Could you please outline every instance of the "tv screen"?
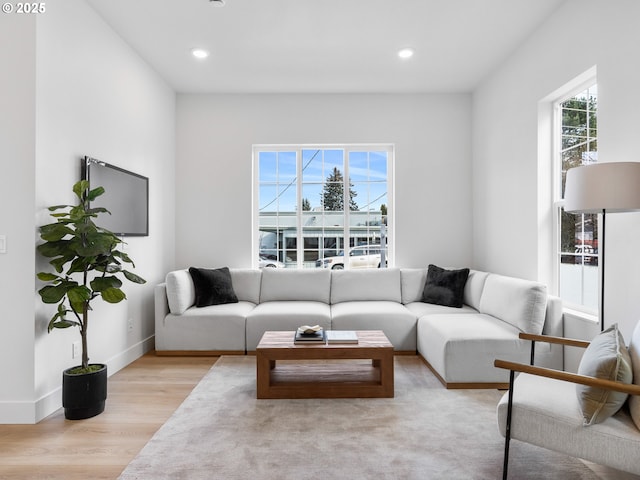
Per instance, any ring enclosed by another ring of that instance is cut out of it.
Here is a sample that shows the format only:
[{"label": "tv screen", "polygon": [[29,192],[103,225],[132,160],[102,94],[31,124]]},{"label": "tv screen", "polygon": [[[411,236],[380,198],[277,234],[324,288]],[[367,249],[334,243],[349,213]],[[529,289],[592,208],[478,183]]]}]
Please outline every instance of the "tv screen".
[{"label": "tv screen", "polygon": [[82,161],[83,179],[89,180],[91,189],[101,186],[105,189],[105,193],[97,198],[92,203],[92,207],[102,207],[107,209],[111,214],[104,213],[99,215],[97,223],[100,227],[107,229],[120,236],[148,236],[148,178],[87,156]]}]

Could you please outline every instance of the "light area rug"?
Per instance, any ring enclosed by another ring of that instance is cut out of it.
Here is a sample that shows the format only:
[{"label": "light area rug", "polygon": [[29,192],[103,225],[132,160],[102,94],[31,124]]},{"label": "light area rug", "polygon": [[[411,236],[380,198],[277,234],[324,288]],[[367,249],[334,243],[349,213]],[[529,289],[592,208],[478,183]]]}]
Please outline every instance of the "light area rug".
[{"label": "light area rug", "polygon": [[[120,480],[145,479],[194,479],[267,479],[501,479],[504,440],[497,430],[496,405],[503,393],[496,390],[446,390],[417,356],[399,356],[395,358],[395,398],[379,399],[338,399],[256,400],[256,366],[254,356],[229,356],[220,358],[168,421],[163,425],[121,475]],[[511,446],[510,479],[594,479],[599,478],[579,460],[513,440]]]}]

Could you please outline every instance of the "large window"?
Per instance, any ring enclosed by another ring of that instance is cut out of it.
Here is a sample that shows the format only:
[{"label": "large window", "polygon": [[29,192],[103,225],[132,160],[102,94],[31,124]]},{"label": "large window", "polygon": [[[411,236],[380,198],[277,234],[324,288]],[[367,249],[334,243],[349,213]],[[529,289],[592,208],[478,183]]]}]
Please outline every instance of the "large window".
[{"label": "large window", "polygon": [[564,211],[563,204],[566,173],[570,168],[597,162],[597,86],[596,83],[556,103],[555,128],[557,134],[555,167],[556,189],[554,201],[556,224],[557,258],[557,277],[558,293],[568,307],[596,314],[598,309],[599,250],[598,219],[597,214],[570,214]]},{"label": "large window", "polygon": [[393,242],[391,232],[392,173],[393,149],[390,145],[334,145],[328,146],[254,146],[254,234],[256,257],[261,267],[314,268],[383,268],[391,263]]}]

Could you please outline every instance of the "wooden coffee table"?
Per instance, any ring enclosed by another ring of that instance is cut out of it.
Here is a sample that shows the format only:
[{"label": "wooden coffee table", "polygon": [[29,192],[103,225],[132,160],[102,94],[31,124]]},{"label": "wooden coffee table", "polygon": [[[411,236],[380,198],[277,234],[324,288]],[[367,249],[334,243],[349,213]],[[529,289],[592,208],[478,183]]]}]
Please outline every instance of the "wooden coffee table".
[{"label": "wooden coffee table", "polygon": [[266,331],[256,349],[257,377],[257,398],[262,399],[291,398],[355,398],[394,397],[394,381],[393,346],[382,331],[357,331],[358,344],[330,344],[295,345],[293,331]]}]

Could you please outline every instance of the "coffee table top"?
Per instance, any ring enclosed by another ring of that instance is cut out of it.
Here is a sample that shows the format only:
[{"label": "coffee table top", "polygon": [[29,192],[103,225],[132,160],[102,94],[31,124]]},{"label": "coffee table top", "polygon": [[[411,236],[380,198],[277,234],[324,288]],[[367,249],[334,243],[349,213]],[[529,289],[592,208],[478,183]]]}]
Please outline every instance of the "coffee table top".
[{"label": "coffee table top", "polygon": [[358,330],[356,333],[358,337],[358,344],[352,344],[343,343],[329,344],[322,342],[302,345],[294,343],[295,331],[266,331],[257,346],[257,350],[264,349],[292,348],[301,349],[351,349],[374,348],[394,348],[382,330]]}]

